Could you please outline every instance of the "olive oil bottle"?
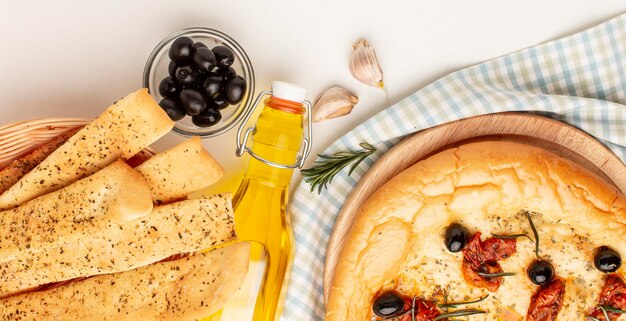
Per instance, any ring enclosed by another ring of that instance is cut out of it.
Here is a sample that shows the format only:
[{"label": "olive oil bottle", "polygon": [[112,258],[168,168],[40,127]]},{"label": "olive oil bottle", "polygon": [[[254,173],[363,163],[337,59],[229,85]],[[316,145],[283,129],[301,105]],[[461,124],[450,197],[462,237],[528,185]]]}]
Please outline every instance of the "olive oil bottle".
[{"label": "olive oil bottle", "polygon": [[[304,137],[304,122],[306,113],[310,121],[310,104],[304,100],[305,90],[291,84],[280,82],[272,82],[272,92],[262,92],[245,118],[244,122],[238,132],[237,153],[239,157],[246,152],[251,156],[242,181],[233,198],[236,230],[239,240],[251,242],[252,246],[249,273],[242,289],[221,312],[221,320],[235,321],[240,320],[269,321],[278,320],[281,314],[293,256],[293,235],[287,208],[289,200],[289,187],[294,169],[302,166],[310,151],[310,123],[307,129],[308,137]],[[264,101],[264,105],[255,125],[243,132],[243,128],[261,100],[265,95],[272,95]],[[254,300],[253,319],[242,306]],[[250,298],[256,292],[256,297]]]}]

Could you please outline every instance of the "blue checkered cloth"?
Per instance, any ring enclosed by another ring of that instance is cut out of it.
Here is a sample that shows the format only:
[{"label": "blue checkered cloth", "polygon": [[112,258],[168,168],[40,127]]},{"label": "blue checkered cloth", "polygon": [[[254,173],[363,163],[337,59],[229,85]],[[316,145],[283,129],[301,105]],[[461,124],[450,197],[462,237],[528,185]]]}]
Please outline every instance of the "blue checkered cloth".
[{"label": "blue checkered cloth", "polygon": [[336,218],[346,198],[362,176],[383,153],[404,137],[423,129],[464,118],[485,114],[513,111],[523,111],[544,115],[573,125],[592,135],[611,149],[623,162],[626,157],[626,13],[581,33],[526,49],[455,72],[427,86],[378,114],[346,134],[322,152],[328,154],[344,150],[360,150],[359,143],[367,142],[377,147],[377,152],[366,160],[349,176],[345,168],[320,195],[310,192],[310,186],[302,181],[296,189],[290,209],[296,241],[296,248],[291,281],[288,291],[282,321],[324,320],[323,275],[326,247]]}]

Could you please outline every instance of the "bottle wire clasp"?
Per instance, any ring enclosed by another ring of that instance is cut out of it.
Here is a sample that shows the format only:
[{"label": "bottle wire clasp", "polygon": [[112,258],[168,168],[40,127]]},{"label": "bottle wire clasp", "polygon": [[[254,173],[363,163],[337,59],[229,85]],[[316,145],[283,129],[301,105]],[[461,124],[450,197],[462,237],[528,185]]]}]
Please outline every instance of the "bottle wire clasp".
[{"label": "bottle wire clasp", "polygon": [[312,106],[310,102],[306,100],[302,101],[306,108],[306,115],[307,115],[305,135],[301,144],[301,152],[297,157],[295,163],[291,164],[282,164],[270,161],[257,154],[248,147],[247,144],[250,136],[256,132],[256,125],[247,128],[244,133],[244,128],[252,115],[264,96],[272,96],[272,90],[266,90],[261,92],[260,92],[255,101],[245,113],[244,118],[237,131],[237,141],[236,154],[239,158],[246,152],[256,159],[268,165],[279,168],[288,169],[302,168],[311,151],[312,123]]}]

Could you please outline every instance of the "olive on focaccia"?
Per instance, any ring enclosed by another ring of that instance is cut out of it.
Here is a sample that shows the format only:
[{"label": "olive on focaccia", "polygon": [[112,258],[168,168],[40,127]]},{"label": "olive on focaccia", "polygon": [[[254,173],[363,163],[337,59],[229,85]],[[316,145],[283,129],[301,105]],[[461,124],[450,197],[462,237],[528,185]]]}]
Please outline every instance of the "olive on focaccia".
[{"label": "olive on focaccia", "polygon": [[[457,319],[498,321],[583,320],[588,316],[604,320],[602,308],[626,309],[626,289],[621,259],[626,249],[626,196],[587,170],[570,161],[542,149],[520,143],[486,141],[467,144],[443,151],[417,163],[386,183],[363,204],[345,240],[330,288],[326,314],[326,321],[392,319],[401,321],[418,320],[424,321]],[[608,311],[611,320],[618,320],[620,313]]]}]

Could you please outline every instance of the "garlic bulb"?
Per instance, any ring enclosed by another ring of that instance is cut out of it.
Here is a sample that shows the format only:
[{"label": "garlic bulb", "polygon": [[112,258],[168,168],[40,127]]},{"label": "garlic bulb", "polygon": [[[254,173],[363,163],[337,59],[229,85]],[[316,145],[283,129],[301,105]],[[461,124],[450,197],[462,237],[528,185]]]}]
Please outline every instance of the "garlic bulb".
[{"label": "garlic bulb", "polygon": [[330,119],[346,115],[350,113],[359,100],[358,97],[352,94],[344,88],[335,86],[327,89],[320,95],[314,105],[312,112],[312,122],[319,122]]},{"label": "garlic bulb", "polygon": [[379,64],[373,46],[372,48],[366,40],[361,40],[353,45],[353,52],[350,61],[350,69],[351,73],[356,79],[365,84],[374,87],[383,88],[383,73]]}]

